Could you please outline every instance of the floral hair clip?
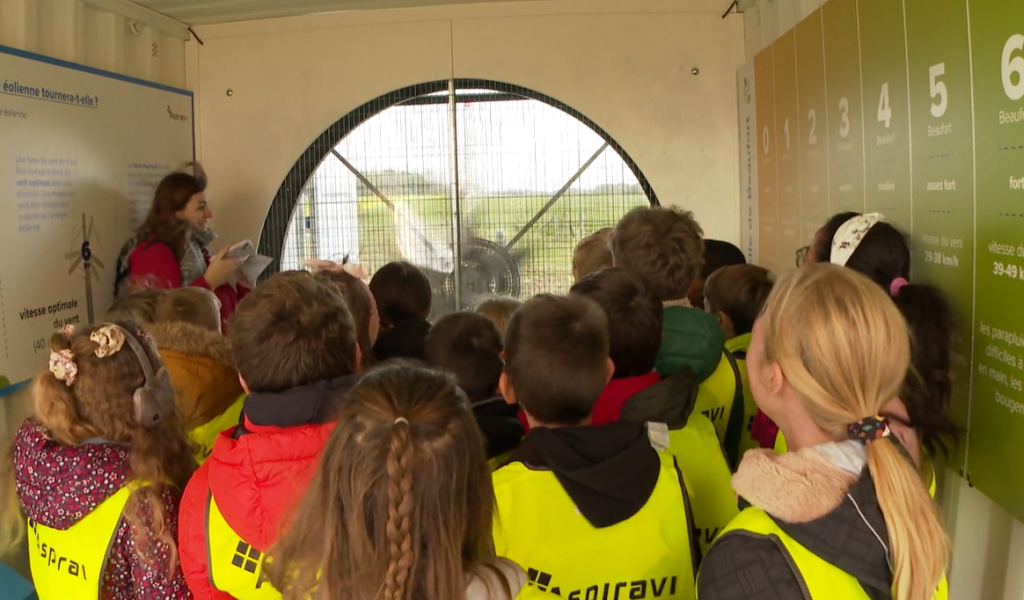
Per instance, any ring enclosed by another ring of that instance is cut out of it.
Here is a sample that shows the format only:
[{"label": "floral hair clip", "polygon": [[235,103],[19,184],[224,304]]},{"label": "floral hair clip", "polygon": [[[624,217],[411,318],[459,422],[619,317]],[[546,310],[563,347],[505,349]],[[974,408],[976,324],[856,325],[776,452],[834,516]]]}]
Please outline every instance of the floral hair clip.
[{"label": "floral hair clip", "polygon": [[56,379],[63,382],[70,387],[74,382],[78,373],[78,369],[74,359],[74,355],[72,351],[68,349],[57,351],[51,351],[49,361],[49,369]]},{"label": "floral hair clip", "polygon": [[59,332],[66,337],[70,337],[74,334],[75,330],[75,325],[71,324],[67,324],[62,327]]},{"label": "floral hair clip", "polygon": [[125,341],[125,331],[116,325],[105,325],[90,334],[90,340],[99,345],[95,351],[95,355],[100,358],[104,358],[120,351]]}]

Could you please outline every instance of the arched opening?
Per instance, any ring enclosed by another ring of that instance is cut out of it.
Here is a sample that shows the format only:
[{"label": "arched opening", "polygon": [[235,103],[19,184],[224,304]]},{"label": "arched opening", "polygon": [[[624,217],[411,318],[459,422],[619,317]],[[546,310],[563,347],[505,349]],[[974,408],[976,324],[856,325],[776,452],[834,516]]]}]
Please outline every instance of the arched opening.
[{"label": "arched opening", "polygon": [[354,110],[327,129],[298,159],[275,197],[260,237],[260,253],[281,258],[274,268],[295,269],[308,259],[349,260],[363,264],[370,274],[389,261],[406,260],[425,270],[435,290],[434,315],[475,306],[482,298],[500,295],[526,298],[543,291],[565,292],[571,284],[571,257],[577,241],[596,230],[611,225],[634,206],[658,205],[657,197],[635,163],[609,135],[583,115],[552,98],[518,86],[485,80],[452,80],[422,84],[391,92]]}]

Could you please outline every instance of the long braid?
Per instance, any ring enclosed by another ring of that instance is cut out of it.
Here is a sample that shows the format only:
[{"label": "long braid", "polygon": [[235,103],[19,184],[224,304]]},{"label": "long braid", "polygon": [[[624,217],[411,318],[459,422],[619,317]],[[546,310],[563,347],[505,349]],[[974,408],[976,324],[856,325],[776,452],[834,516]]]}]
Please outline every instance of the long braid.
[{"label": "long braid", "polygon": [[413,497],[411,493],[412,473],[410,466],[413,450],[410,435],[410,425],[403,419],[399,419],[393,426],[390,450],[387,458],[388,490],[389,503],[386,530],[389,549],[389,561],[385,581],[384,600],[405,600],[407,591],[406,587],[411,574],[414,558],[410,528],[411,515],[413,507]]}]

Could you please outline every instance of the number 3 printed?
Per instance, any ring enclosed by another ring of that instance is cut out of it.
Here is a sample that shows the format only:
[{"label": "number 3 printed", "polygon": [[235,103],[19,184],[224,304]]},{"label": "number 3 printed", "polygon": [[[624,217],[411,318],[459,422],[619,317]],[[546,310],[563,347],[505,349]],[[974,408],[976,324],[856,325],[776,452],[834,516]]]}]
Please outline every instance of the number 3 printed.
[{"label": "number 3 printed", "polygon": [[[1015,101],[1024,98],[1024,56],[1013,56],[1014,53],[1024,50],[1024,35],[1017,34],[1010,37],[1004,47],[1002,55],[1001,68],[1002,82],[1005,93],[1010,99]],[[1013,83],[1013,74],[1017,74],[1017,83]]]}]

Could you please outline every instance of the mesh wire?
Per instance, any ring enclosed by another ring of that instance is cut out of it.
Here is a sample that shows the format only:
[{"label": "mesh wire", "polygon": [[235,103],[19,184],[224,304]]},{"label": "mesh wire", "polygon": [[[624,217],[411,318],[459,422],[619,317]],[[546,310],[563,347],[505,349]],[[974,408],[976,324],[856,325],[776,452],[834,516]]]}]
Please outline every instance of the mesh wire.
[{"label": "mesh wire", "polygon": [[[546,102],[491,90],[461,89],[456,92],[457,143],[453,144],[448,92],[436,92],[380,107],[327,152],[299,192],[282,244],[280,269],[297,269],[306,259],[348,260],[362,264],[370,274],[392,260],[406,260],[425,270],[435,289],[434,317],[457,309],[454,270],[459,262],[461,308],[472,307],[486,296],[507,295],[524,299],[543,292],[565,293],[572,284],[571,263],[573,250],[579,239],[600,228],[614,225],[627,210],[652,203],[631,168],[592,128],[574,116]],[[453,204],[453,152],[458,152],[458,199]],[[462,243],[456,243],[455,205],[458,209]],[[454,260],[460,245],[461,261]]]}]

